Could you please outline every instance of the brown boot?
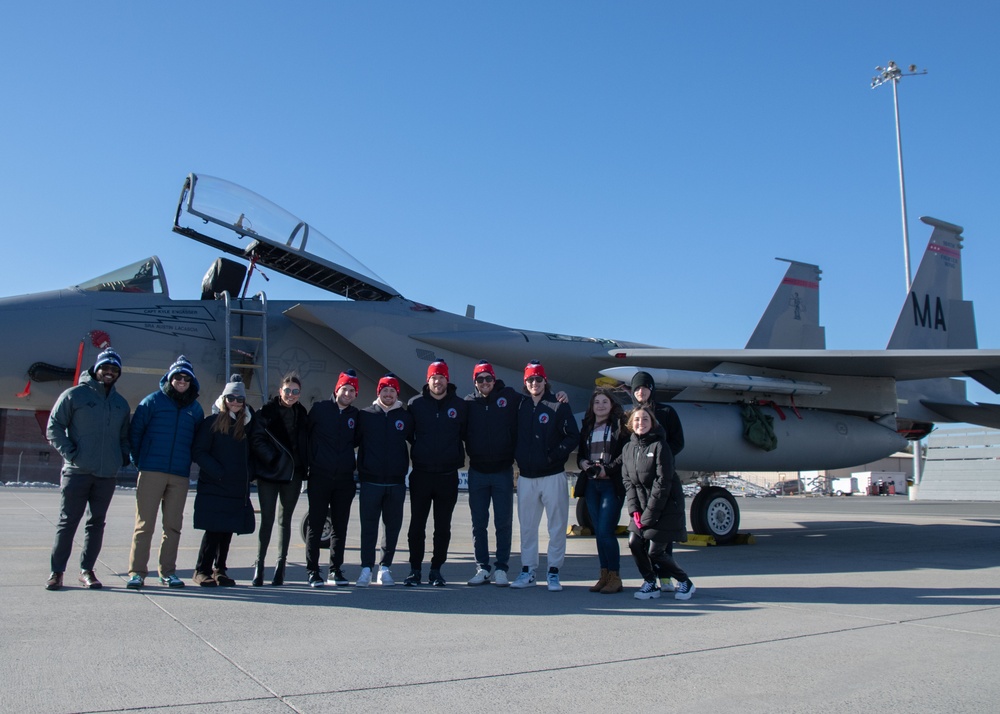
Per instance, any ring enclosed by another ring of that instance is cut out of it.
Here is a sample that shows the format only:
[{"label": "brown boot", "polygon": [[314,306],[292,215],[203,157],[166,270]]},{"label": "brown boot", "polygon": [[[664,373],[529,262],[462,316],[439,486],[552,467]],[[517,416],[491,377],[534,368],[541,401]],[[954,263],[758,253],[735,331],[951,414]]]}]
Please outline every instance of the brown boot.
[{"label": "brown boot", "polygon": [[612,594],[621,592],[623,589],[623,584],[618,571],[608,571],[608,577],[606,585],[599,591],[603,594]]},{"label": "brown boot", "polygon": [[609,572],[606,568],[602,568],[600,572],[600,577],[597,583],[589,588],[590,592],[600,592],[604,588],[608,581]]}]

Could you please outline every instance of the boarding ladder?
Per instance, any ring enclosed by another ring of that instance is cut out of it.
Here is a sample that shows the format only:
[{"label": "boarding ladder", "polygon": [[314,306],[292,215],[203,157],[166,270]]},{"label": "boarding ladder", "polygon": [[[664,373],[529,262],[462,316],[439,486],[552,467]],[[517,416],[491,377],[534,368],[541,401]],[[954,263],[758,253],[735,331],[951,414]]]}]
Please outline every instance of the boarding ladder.
[{"label": "boarding ladder", "polygon": [[243,377],[248,399],[259,398],[258,406],[266,403],[268,396],[267,373],[267,304],[266,295],[260,291],[251,298],[232,298],[227,290],[218,295],[223,299],[225,307],[225,321],[226,343],[225,348],[226,380],[231,374],[238,373]]}]

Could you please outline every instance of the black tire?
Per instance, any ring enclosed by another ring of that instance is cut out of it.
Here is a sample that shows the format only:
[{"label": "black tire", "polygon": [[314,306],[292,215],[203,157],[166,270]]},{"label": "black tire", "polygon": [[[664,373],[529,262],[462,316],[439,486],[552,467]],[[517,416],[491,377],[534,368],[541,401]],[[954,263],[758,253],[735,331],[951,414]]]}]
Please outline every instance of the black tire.
[{"label": "black tire", "polygon": [[706,534],[706,530],[702,515],[702,505],[704,500],[706,489],[702,487],[695,495],[692,501],[690,509],[690,518],[691,532],[695,534]]},{"label": "black tire", "polygon": [[740,514],[738,505],[735,499],[726,489],[716,486],[701,489],[692,506],[692,522],[693,530],[697,534],[713,536],[718,544],[728,543],[736,537],[739,528]]},{"label": "black tire", "polygon": [[[320,549],[330,549],[330,540],[332,532],[332,520],[328,513],[321,535],[319,545]],[[308,513],[303,516],[300,526],[300,532],[303,542],[308,545],[308,522],[309,518]]]},{"label": "black tire", "polygon": [[576,513],[577,525],[581,528],[589,529],[592,534],[594,530],[585,498],[577,498]]}]

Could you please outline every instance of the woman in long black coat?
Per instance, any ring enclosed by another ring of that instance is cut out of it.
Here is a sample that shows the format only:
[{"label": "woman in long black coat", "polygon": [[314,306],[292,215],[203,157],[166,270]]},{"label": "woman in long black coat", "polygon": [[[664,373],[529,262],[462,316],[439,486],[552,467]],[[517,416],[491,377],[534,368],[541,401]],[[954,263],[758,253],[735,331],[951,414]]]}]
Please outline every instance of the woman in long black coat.
[{"label": "woman in long black coat", "polygon": [[291,473],[285,473],[274,479],[267,469],[257,469],[257,490],[261,516],[258,534],[258,546],[252,585],[259,586],[263,584],[265,559],[276,517],[279,525],[278,556],[271,584],[275,586],[283,585],[287,556],[290,544],[293,513],[299,499],[303,480],[308,479],[308,460],[310,452],[307,437],[307,410],[299,402],[302,385],[297,373],[289,373],[283,379],[277,395],[261,407],[254,417],[259,427],[280,443],[291,459]]},{"label": "woman in long black coat", "polygon": [[686,527],[684,495],[680,480],[675,472],[673,455],[664,440],[664,432],[658,425],[652,409],[642,405],[629,414],[626,425],[632,436],[622,451],[622,478],[626,491],[626,502],[632,521],[628,526],[630,533],[629,546],[638,569],[644,580],[642,587],[634,594],[637,599],[659,598],[658,577],[671,577],[679,581],[675,591],[675,599],[688,600],[695,591],[694,585],[672,556],[672,542],[686,540]]},{"label": "woman in long black coat", "polygon": [[207,417],[198,428],[192,448],[193,458],[200,468],[194,507],[194,528],[205,531],[199,552],[193,581],[202,586],[233,586],[236,582],[227,576],[227,558],[233,534],[253,533],[256,521],[250,498],[250,484],[252,477],[251,441],[256,431],[252,411],[246,404],[245,388],[240,375],[233,375],[212,408],[214,416]]}]

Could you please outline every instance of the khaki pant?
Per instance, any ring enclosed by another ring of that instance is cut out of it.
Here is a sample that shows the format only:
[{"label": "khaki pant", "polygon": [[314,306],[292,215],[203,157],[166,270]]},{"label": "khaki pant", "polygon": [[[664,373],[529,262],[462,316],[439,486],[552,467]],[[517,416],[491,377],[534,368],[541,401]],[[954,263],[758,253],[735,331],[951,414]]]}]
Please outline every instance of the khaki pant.
[{"label": "khaki pant", "polygon": [[151,544],[156,522],[157,511],[162,507],[162,526],[163,534],[159,551],[159,576],[165,577],[175,573],[177,556],[189,483],[189,478],[160,472],[144,471],[139,474],[136,492],[136,519],[129,561],[129,574],[146,577],[148,573],[148,563]]},{"label": "khaki pant", "polygon": [[521,548],[521,565],[533,570],[539,566],[539,529],[543,511],[546,517],[548,534],[547,563],[548,568],[561,568],[565,557],[566,543],[566,532],[569,514],[567,481],[565,471],[557,474],[535,478],[519,477],[517,484],[517,498]]}]

